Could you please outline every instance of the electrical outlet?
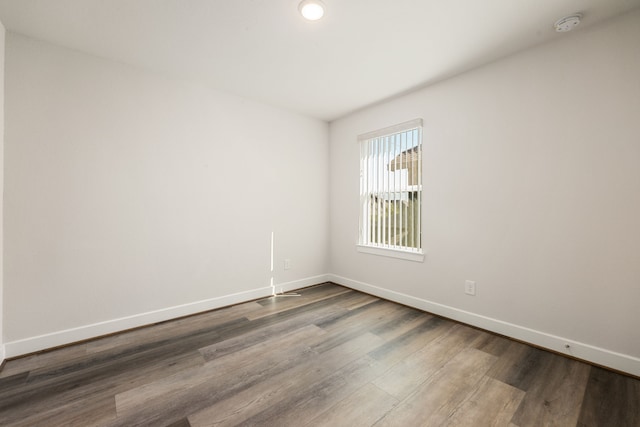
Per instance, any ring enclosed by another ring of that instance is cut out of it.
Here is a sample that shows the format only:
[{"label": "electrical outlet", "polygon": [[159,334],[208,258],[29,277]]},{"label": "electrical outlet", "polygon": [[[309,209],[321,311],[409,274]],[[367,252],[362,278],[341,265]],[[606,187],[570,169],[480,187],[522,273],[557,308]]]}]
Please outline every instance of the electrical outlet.
[{"label": "electrical outlet", "polygon": [[291,260],[289,259],[284,259],[284,269],[287,270],[291,268]]},{"label": "electrical outlet", "polygon": [[475,281],[467,280],[465,282],[465,294],[473,296],[477,295],[476,294],[476,285]]}]

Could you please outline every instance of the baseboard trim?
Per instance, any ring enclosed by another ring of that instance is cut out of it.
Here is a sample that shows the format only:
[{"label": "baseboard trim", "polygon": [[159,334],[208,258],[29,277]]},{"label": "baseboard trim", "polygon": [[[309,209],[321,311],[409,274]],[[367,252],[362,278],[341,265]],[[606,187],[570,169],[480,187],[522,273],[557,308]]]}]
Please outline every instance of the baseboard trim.
[{"label": "baseboard trim", "polygon": [[284,293],[303,288],[330,281],[328,274],[324,274],[310,277],[275,285],[275,289],[276,293]]},{"label": "baseboard trim", "polygon": [[366,283],[329,273],[328,279],[334,283],[422,310],[463,323],[496,333],[568,356],[638,377],[640,376],[640,358],[615,352],[573,340],[557,336],[507,322],[473,313],[401,293],[382,288]]},{"label": "baseboard trim", "polygon": [[273,287],[269,286],[144,313],[83,326],[5,343],[0,346],[0,365],[7,359],[91,339],[148,325],[265,297],[277,293],[283,293],[329,281],[383,298],[496,333],[568,356],[635,376],[640,378],[640,358],[615,352],[566,338],[557,336],[430,301],[333,274],[324,274],[277,284]]},{"label": "baseboard trim", "polygon": [[[170,320],[265,297],[272,295],[274,290],[272,286],[268,286],[251,290],[189,303],[125,317],[83,326],[5,343],[4,348],[0,348],[2,359],[11,358],[71,344],[160,322]],[[277,293],[284,292],[328,281],[328,275],[320,275],[274,285]]]}]

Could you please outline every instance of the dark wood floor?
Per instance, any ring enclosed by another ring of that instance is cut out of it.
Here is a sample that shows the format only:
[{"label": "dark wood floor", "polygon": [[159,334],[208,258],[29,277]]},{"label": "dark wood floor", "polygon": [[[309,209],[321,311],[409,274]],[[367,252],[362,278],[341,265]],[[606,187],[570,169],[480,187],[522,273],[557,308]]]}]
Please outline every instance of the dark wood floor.
[{"label": "dark wood floor", "polygon": [[136,425],[181,426],[261,425],[266,426],[581,426],[640,426],[640,385],[639,381],[415,310],[332,284],[324,284],[302,290],[300,297],[263,299],[7,362],[0,376],[0,425],[51,426],[132,426]]}]

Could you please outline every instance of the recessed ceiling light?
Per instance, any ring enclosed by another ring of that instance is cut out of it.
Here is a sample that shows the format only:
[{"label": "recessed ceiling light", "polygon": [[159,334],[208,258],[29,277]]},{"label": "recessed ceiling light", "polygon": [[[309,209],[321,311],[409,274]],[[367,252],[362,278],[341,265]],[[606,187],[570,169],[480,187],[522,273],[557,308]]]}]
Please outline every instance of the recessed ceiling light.
[{"label": "recessed ceiling light", "polygon": [[320,19],[324,15],[325,7],[321,0],[303,0],[299,5],[299,10],[302,15],[305,19],[314,21]]},{"label": "recessed ceiling light", "polygon": [[558,20],[554,25],[557,32],[566,32],[570,31],[576,27],[581,22],[582,14],[575,14],[570,16],[564,17]]}]

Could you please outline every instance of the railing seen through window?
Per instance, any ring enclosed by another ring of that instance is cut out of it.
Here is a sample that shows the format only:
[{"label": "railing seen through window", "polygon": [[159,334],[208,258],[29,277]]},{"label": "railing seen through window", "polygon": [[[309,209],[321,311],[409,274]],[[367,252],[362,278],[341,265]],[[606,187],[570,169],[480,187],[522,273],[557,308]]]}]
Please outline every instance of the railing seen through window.
[{"label": "railing seen through window", "polygon": [[421,170],[422,160],[422,120],[419,119],[363,135],[358,138],[360,146],[360,228],[359,246],[388,249],[418,253],[422,253],[421,228],[422,176]]}]

